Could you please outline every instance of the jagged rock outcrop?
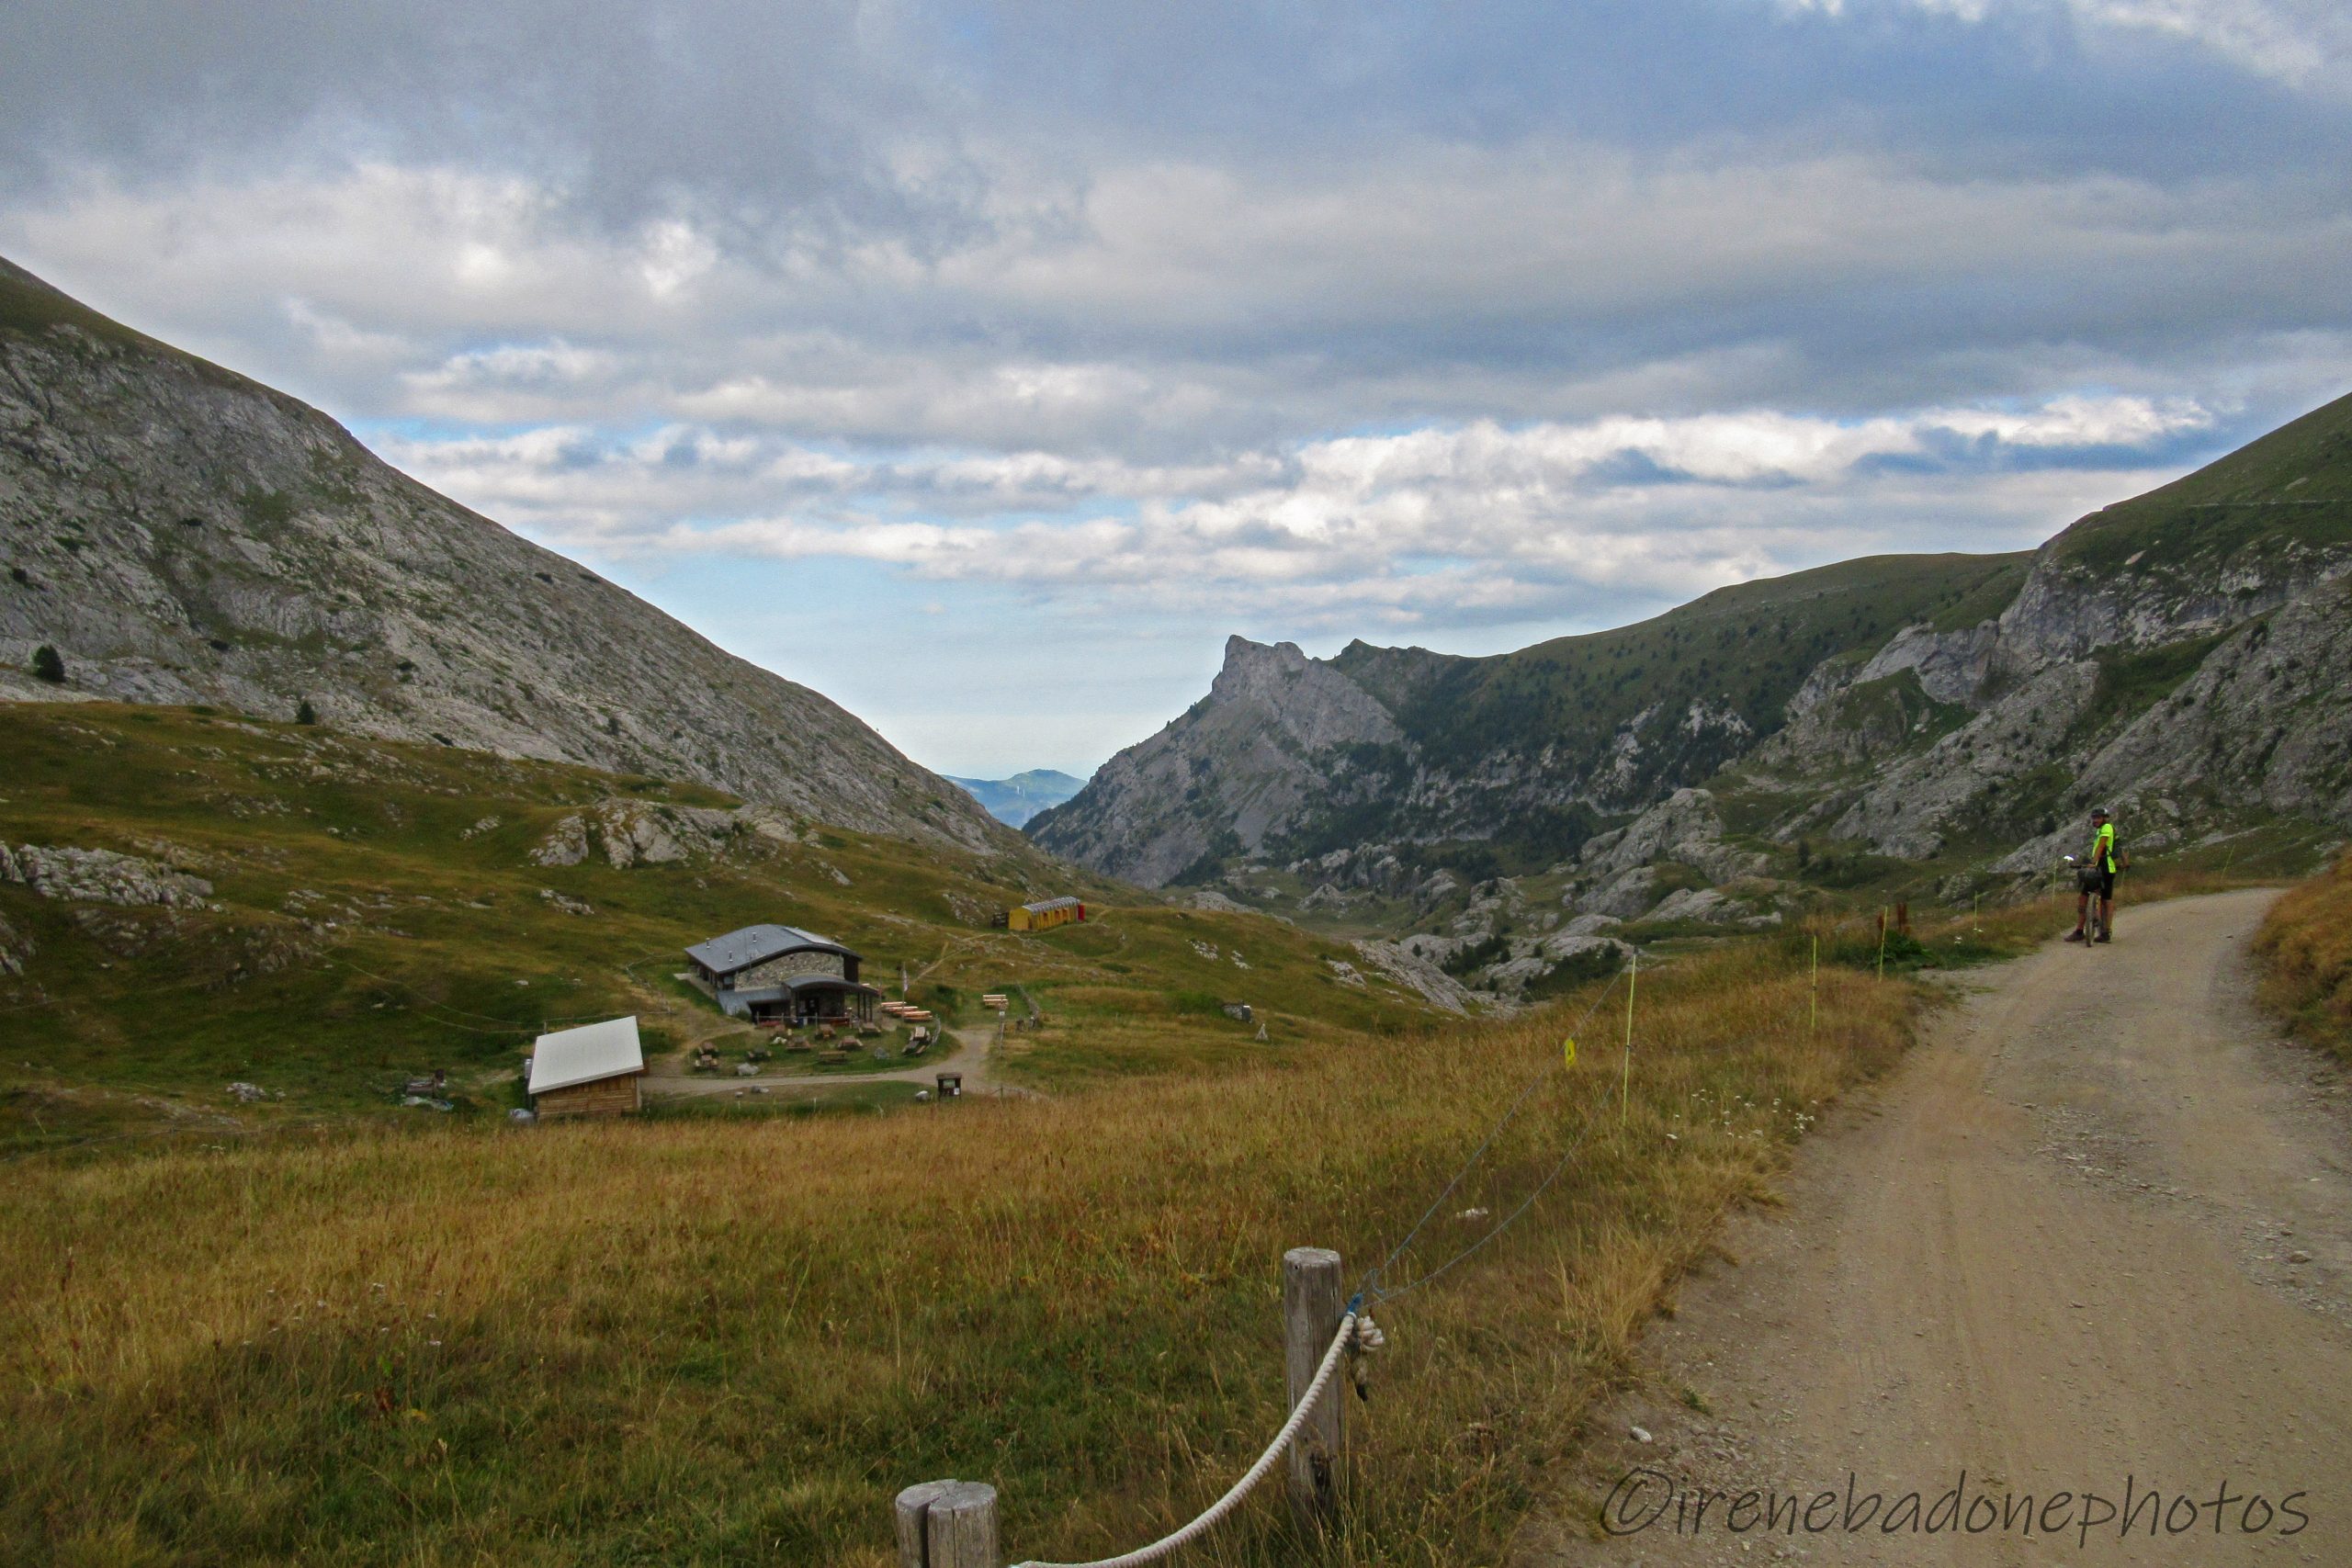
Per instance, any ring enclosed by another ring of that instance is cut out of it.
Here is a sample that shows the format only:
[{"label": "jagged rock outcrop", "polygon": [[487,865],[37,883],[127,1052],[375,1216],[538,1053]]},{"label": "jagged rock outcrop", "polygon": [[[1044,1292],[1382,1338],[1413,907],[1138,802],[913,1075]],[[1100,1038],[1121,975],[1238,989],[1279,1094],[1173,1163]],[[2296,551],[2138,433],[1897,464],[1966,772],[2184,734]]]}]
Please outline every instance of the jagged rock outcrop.
[{"label": "jagged rock outcrop", "polygon": [[1354,949],[1371,966],[1396,984],[1421,995],[1430,1005],[1447,1012],[1465,1015],[1484,1004],[1489,1004],[1496,998],[1475,992],[1449,975],[1436,963],[1396,942],[1364,939],[1354,943]]},{"label": "jagged rock outcrop", "polygon": [[[1012,842],[967,794],[916,765],[831,701],[729,654],[617,586],[458,505],[382,464],[327,416],[292,399],[125,329],[0,261],[0,697],[101,696],[135,702],[206,703],[286,720],[307,700],[321,721],[357,732],[695,781],[843,828],[986,850]],[[38,681],[26,671],[43,645],[62,655],[63,683]]]},{"label": "jagged rock outcrop", "polygon": [[[2225,638],[2173,691],[2135,717],[2092,756],[2074,779],[2071,805],[2105,805],[2135,826],[2134,840],[2144,849],[2162,849],[2253,810],[2316,820],[2352,829],[2352,579],[2338,579],[2315,587]],[[2070,818],[1996,864],[1996,871],[2041,872],[2082,840],[2079,822]]]},{"label": "jagged rock outcrop", "polygon": [[152,907],[198,909],[209,908],[213,886],[205,879],[138,857],[104,850],[25,844],[12,850],[0,843],[0,882],[18,884],[47,898],[128,907]]},{"label": "jagged rock outcrop", "polygon": [[1588,878],[1611,879],[1634,869],[1670,862],[1692,867],[1716,882],[1763,873],[1769,862],[1762,853],[1736,849],[1724,842],[1724,828],[1712,792],[1695,787],[1676,790],[1668,798],[1641,814],[1627,827],[1589,840],[1583,852],[1580,869]]},{"label": "jagged rock outcrop", "polygon": [[[2352,780],[2346,777],[2346,591],[2352,559],[2352,398],[2325,407],[2174,484],[2087,516],[2043,546],[2017,596],[1996,617],[1970,629],[1909,628],[1860,670],[1817,682],[1806,712],[1758,755],[1760,766],[1783,786],[1820,783],[1852,760],[1853,713],[1917,716],[1911,741],[1873,735],[1875,768],[1859,788],[1829,788],[1791,820],[1906,860],[1937,857],[1959,836],[2005,830],[2026,840],[1994,869],[2041,869],[2080,836],[2082,810],[2094,802],[2131,814],[2136,840],[2151,850],[2258,812],[2352,828]],[[1915,701],[1890,683],[1908,678]]]},{"label": "jagged rock outcrop", "polygon": [[533,863],[546,867],[577,865],[594,855],[619,870],[641,864],[663,864],[720,854],[741,836],[754,832],[782,841],[799,841],[793,825],[764,807],[746,807],[731,810],[615,799],[561,818],[529,854]]},{"label": "jagged rock outcrop", "polygon": [[1208,855],[1256,853],[1272,837],[1295,829],[1307,806],[1325,807],[1334,796],[1386,787],[1386,773],[1356,766],[1350,759],[1362,749],[1395,748],[1403,738],[1385,708],[1348,677],[1288,643],[1263,646],[1236,636],[1227,641],[1225,664],[1206,698],[1185,716],[1105,764],[1076,798],[1033,819],[1029,831],[1038,843],[1100,870],[1148,886],[1166,886]]},{"label": "jagged rock outcrop", "polygon": [[0,975],[14,978],[23,975],[26,963],[36,952],[33,942],[16,930],[4,917],[0,917]]}]

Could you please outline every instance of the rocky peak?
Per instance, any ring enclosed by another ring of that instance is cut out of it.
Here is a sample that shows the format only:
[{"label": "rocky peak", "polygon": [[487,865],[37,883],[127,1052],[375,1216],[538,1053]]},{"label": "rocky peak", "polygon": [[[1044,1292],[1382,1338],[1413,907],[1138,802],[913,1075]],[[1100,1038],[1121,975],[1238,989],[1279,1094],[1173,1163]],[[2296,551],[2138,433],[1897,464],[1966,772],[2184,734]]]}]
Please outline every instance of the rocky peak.
[{"label": "rocky peak", "polygon": [[1304,747],[1316,748],[1355,742],[1389,743],[1402,738],[1393,718],[1380,703],[1336,668],[1307,657],[1295,643],[1260,644],[1235,634],[1227,640],[1224,666],[1212,684],[1209,700],[1216,705],[1250,705],[1267,723]]}]

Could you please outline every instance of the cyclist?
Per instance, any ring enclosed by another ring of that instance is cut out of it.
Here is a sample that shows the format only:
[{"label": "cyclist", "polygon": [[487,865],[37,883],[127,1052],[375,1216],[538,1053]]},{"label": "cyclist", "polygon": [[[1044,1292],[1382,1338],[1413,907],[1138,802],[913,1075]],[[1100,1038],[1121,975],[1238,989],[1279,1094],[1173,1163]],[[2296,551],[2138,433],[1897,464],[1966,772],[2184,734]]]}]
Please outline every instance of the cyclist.
[{"label": "cyclist", "polygon": [[[2066,941],[2108,942],[2111,940],[2113,898],[2117,869],[2114,826],[2105,807],[2097,807],[2091,812],[2092,840],[2079,884],[2076,929],[2068,935]],[[2095,893],[2100,902],[2097,937],[2090,937],[2086,930],[2090,901]]]}]

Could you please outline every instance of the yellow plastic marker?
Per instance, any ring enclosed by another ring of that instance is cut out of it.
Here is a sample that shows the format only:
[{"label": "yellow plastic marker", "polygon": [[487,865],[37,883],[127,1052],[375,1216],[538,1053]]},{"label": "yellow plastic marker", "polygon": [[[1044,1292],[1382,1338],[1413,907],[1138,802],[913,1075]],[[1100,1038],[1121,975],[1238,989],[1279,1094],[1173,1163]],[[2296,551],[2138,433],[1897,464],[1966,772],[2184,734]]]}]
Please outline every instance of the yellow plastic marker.
[{"label": "yellow plastic marker", "polygon": [[1572,1036],[1564,1040],[1564,1067],[1572,1067],[1575,1062],[1577,1050],[1576,1041]]}]

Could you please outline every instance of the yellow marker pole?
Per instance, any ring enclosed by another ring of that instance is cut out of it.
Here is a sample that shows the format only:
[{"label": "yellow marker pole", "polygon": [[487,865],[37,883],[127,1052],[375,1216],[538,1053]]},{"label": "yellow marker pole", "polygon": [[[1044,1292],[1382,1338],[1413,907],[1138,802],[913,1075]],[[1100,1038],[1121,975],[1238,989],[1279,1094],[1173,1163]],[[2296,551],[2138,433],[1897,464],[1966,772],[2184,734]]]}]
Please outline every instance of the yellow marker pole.
[{"label": "yellow marker pole", "polygon": [[1576,1059],[1577,1043],[1573,1037],[1568,1037],[1564,1040],[1564,1068],[1573,1067]]},{"label": "yellow marker pole", "polygon": [[1630,1050],[1633,1032],[1635,993],[1638,976],[1638,950],[1634,949],[1629,961],[1628,989],[1621,1088],[1621,1127],[1628,1123],[1629,1113],[1630,1067]]}]

